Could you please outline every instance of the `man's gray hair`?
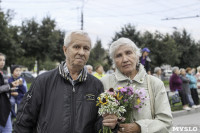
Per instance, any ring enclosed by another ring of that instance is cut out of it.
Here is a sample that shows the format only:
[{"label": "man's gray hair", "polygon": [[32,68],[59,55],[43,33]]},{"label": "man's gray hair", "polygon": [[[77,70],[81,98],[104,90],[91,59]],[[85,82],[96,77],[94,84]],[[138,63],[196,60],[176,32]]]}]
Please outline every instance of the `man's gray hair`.
[{"label": "man's gray hair", "polygon": [[176,70],[179,70],[179,67],[175,66],[172,68],[172,72],[175,73]]},{"label": "man's gray hair", "polygon": [[78,30],[74,31],[71,31],[66,34],[64,40],[64,46],[66,46],[66,47],[70,44],[71,40],[72,33],[73,34],[77,34],[82,35],[88,38],[90,41],[91,43],[91,40],[87,32],[86,32],[82,30]]},{"label": "man's gray hair", "polygon": [[114,55],[116,51],[120,46],[124,45],[131,46],[132,47],[134,52],[135,52],[138,57],[138,60],[141,55],[140,47],[139,49],[134,42],[127,38],[121,37],[123,38],[120,38],[112,43],[110,47],[109,54],[112,60],[114,61]]},{"label": "man's gray hair", "polygon": [[159,67],[155,67],[154,69],[154,73],[156,73],[160,70],[162,69]]}]

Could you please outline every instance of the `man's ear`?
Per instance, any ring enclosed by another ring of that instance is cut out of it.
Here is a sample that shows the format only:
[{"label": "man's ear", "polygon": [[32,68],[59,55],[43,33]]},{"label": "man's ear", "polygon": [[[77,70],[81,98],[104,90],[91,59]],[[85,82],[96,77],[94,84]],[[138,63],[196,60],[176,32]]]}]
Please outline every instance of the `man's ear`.
[{"label": "man's ear", "polygon": [[67,47],[63,45],[63,50],[65,57],[67,54]]}]

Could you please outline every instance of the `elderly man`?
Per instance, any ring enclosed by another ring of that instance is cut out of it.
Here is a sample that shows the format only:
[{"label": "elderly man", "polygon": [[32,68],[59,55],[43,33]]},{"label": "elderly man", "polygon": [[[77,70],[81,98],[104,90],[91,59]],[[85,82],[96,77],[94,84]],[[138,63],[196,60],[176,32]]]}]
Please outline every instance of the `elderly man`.
[{"label": "elderly man", "polygon": [[[117,125],[119,129],[118,133],[141,133],[139,132],[146,133],[165,133],[169,132],[169,130],[172,124],[172,116],[170,107],[165,89],[163,82],[159,79],[153,76],[147,74],[143,66],[139,62],[139,58],[141,54],[140,49],[136,46],[134,42],[127,38],[121,38],[111,44],[110,49],[110,55],[116,67],[115,73],[106,76],[101,79],[105,89],[113,88],[115,89],[119,87],[119,86],[124,87],[129,86],[135,89],[140,89],[144,88],[147,95],[148,99],[145,100],[145,105],[143,105],[140,111],[133,109],[130,114],[130,121],[131,122]],[[116,129],[117,119],[113,113],[108,115],[104,115],[103,125],[111,128],[112,129]]]},{"label": "elderly man", "polygon": [[103,86],[101,82],[90,74],[88,74],[86,69],[84,66],[88,60],[90,54],[91,46],[91,41],[87,33],[80,31],[73,31],[65,36],[63,50],[66,57],[66,61],[61,63],[59,67],[55,69],[38,76],[32,85],[29,91],[26,95],[22,102],[18,111],[16,122],[14,128],[14,133],[29,133],[33,132],[42,133],[93,133],[98,132],[101,126],[101,120],[98,116],[98,109],[96,105],[96,100],[98,96],[103,90]]}]

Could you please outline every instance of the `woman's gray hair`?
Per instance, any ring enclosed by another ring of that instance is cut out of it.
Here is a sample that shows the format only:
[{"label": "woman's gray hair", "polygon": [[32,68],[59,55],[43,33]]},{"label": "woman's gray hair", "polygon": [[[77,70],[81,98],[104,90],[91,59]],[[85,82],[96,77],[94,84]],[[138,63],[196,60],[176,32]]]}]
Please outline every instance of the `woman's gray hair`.
[{"label": "woman's gray hair", "polygon": [[93,69],[93,66],[91,65],[86,65],[87,68],[89,68]]},{"label": "woman's gray hair", "polygon": [[77,34],[82,35],[88,38],[90,41],[91,43],[91,40],[87,32],[86,32],[82,30],[78,30],[69,32],[65,35],[64,42],[64,46],[68,47],[69,43],[70,45],[71,39],[72,34]]},{"label": "woman's gray hair", "polygon": [[179,70],[179,67],[175,66],[172,68],[172,72],[175,73],[176,70]]},{"label": "woman's gray hair", "polygon": [[134,52],[135,52],[138,57],[138,60],[141,55],[140,47],[139,49],[134,42],[127,38],[121,37],[123,38],[120,38],[112,43],[109,50],[109,54],[112,60],[114,61],[114,55],[116,51],[120,46],[124,45],[131,46],[132,47]]},{"label": "woman's gray hair", "polygon": [[159,67],[155,67],[154,69],[154,73],[156,73],[160,70],[162,69]]},{"label": "woman's gray hair", "polygon": [[180,72],[185,71],[185,69],[184,68],[180,68]]},{"label": "woman's gray hair", "polygon": [[200,66],[197,67],[197,72],[200,72]]},{"label": "woman's gray hair", "polygon": [[6,60],[6,55],[0,52],[0,56],[4,56]]}]

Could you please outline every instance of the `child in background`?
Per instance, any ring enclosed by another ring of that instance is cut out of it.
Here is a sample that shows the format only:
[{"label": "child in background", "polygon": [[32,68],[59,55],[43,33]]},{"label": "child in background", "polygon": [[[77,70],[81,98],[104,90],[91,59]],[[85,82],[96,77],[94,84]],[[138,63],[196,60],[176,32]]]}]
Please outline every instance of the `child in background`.
[{"label": "child in background", "polygon": [[27,85],[25,80],[21,77],[20,78],[21,73],[21,69],[19,65],[12,65],[11,68],[11,74],[12,74],[11,78],[9,78],[8,82],[10,83],[14,81],[18,81],[19,82],[19,86],[16,87],[18,88],[14,91],[11,91],[11,95],[10,100],[11,104],[12,108],[11,106],[12,117],[16,117],[15,108],[15,102],[18,106],[19,105],[24,95],[27,91]]}]

